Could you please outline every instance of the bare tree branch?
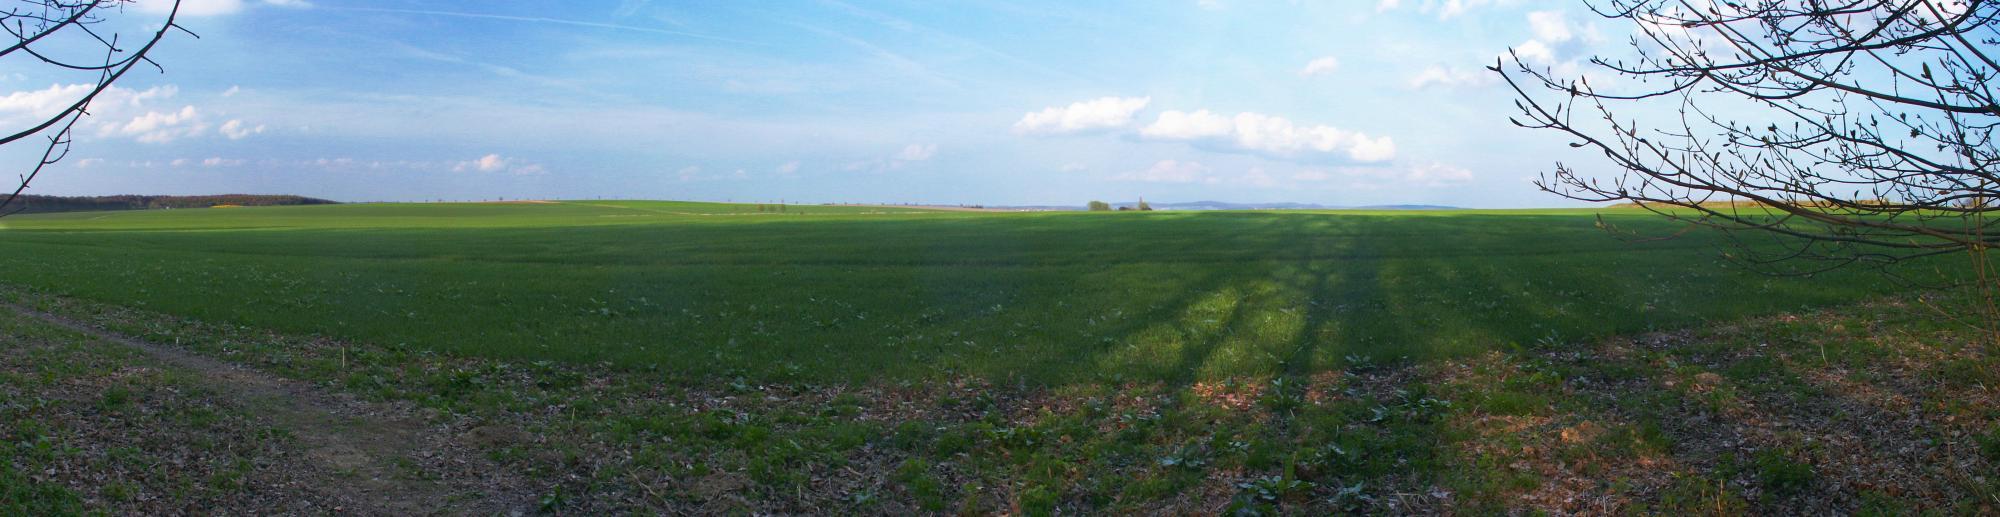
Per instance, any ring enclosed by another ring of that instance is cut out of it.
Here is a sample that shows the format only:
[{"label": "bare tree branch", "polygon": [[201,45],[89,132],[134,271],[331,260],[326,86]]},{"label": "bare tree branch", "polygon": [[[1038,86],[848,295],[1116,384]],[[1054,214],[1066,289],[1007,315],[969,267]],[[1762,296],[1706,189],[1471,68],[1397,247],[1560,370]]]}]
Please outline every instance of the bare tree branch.
[{"label": "bare tree branch", "polygon": [[[45,140],[41,157],[31,169],[19,176],[17,186],[0,199],[0,216],[12,214],[7,208],[27,190],[35,178],[69,154],[76,124],[89,114],[90,105],[135,67],[145,63],[158,68],[148,55],[173,31],[188,32],[176,23],[180,2],[176,0],[157,29],[148,34],[136,48],[123,48],[116,33],[102,33],[92,27],[106,21],[106,15],[122,14],[131,0],[14,0],[13,4],[0,13],[0,28],[15,40],[0,49],[0,60],[12,59],[61,71],[89,72],[96,75],[89,89],[62,107],[58,112],[44,116],[0,136],[0,146],[12,145],[41,134]],[[97,45],[103,49],[102,58],[83,59],[66,57],[78,45]]]}]

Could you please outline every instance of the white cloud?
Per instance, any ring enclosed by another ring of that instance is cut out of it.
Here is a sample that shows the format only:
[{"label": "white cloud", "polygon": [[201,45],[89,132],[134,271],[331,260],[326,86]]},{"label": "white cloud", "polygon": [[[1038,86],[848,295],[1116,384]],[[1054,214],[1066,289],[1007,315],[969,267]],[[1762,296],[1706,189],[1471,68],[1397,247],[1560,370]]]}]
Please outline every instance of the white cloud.
[{"label": "white cloud", "polygon": [[1554,50],[1539,40],[1529,40],[1513,48],[1514,54],[1525,62],[1540,64],[1553,64],[1556,59]]},{"label": "white cloud", "polygon": [[1381,0],[1377,3],[1376,12],[1384,12],[1396,9],[1401,6],[1401,0]]},{"label": "white cloud", "polygon": [[1058,168],[1062,172],[1078,172],[1087,170],[1090,168],[1082,163],[1070,162],[1062,165]]},{"label": "white cloud", "polygon": [[1422,89],[1432,87],[1459,88],[1488,86],[1496,83],[1499,79],[1484,68],[1449,68],[1433,65],[1420,72],[1407,82],[1411,89]]},{"label": "white cloud", "polygon": [[266,130],[266,126],[260,124],[253,127],[248,125],[237,119],[231,119],[220,126],[219,130],[223,135],[232,140],[239,140],[249,136],[261,133]]},{"label": "white cloud", "polygon": [[1561,43],[1569,41],[1575,37],[1563,11],[1555,10],[1551,11],[1535,11],[1527,14],[1528,23],[1535,39],[1551,43]]},{"label": "white cloud", "polygon": [[263,4],[281,7],[296,8],[308,8],[313,7],[313,4],[305,0],[263,0]]},{"label": "white cloud", "polygon": [[100,158],[87,158],[76,161],[76,167],[81,168],[89,168],[103,163],[105,161]]},{"label": "white cloud", "polygon": [[794,160],[785,163],[776,168],[776,172],[782,175],[790,175],[794,174],[799,170],[801,163],[800,161]]},{"label": "white cloud", "polygon": [[1387,137],[1372,137],[1365,134],[1323,125],[1298,125],[1282,117],[1250,112],[1226,116],[1203,110],[1185,112],[1165,111],[1152,124],[1139,131],[1142,137],[1159,140],[1185,141],[1226,151],[1258,153],[1283,157],[1306,157],[1320,155],[1334,155],[1361,162],[1377,162],[1392,159],[1396,152],[1393,140]]},{"label": "white cloud", "polygon": [[[456,162],[450,169],[454,172],[476,171],[481,172],[505,172],[526,175],[546,173],[546,169],[539,164],[529,163],[504,157],[494,152],[473,160]],[[321,162],[327,161],[322,158]]]},{"label": "white cloud", "polygon": [[197,110],[189,104],[176,111],[149,111],[139,115],[122,124],[113,124],[101,126],[98,132],[102,136],[121,136],[130,137],[142,143],[165,143],[182,138],[200,135],[208,128],[207,124],[201,121]]},{"label": "white cloud", "polygon": [[1077,102],[1064,107],[1050,107],[1040,111],[1026,114],[1012,127],[1017,134],[1060,134],[1117,128],[1130,124],[1135,114],[1150,104],[1150,97],[1104,97],[1097,99]]},{"label": "white cloud", "polygon": [[1203,164],[1196,162],[1183,162],[1175,160],[1160,160],[1146,170],[1129,172],[1118,176],[1114,179],[1137,181],[1173,183],[1191,183],[1203,180],[1208,170]]},{"label": "white cloud", "polygon": [[[96,96],[90,104],[90,115],[77,122],[77,131],[105,137],[128,137],[144,143],[162,143],[205,134],[211,125],[203,119],[201,111],[192,105],[185,105],[177,109],[152,110],[152,103],[175,97],[179,91],[172,84],[139,90],[111,86]],[[88,83],[56,84],[41,89],[13,91],[0,96],[0,125],[11,126],[38,123],[61,112],[88,94],[96,86]],[[257,128],[242,128],[239,122],[237,129],[255,132]]]},{"label": "white cloud", "polygon": [[1334,56],[1324,56],[1312,60],[1305,65],[1298,73],[1300,76],[1305,77],[1317,76],[1330,74],[1338,68],[1339,62]]},{"label": "white cloud", "polygon": [[934,144],[909,144],[898,153],[894,158],[895,161],[904,162],[912,162],[925,161],[931,159],[935,154],[938,147]]},{"label": "white cloud", "polygon": [[[1594,25],[1571,23],[1563,11],[1533,11],[1527,14],[1527,23],[1534,37],[1511,48],[1513,55],[1523,63],[1552,68],[1556,76],[1573,77],[1585,71],[1585,60],[1591,52],[1591,47],[1606,40]],[[1615,74],[1602,75],[1592,73],[1591,80],[1592,84],[1603,85],[1616,80]],[[1498,57],[1504,60],[1510,57],[1504,54]]]},{"label": "white cloud", "polygon": [[1205,10],[1221,10],[1226,6],[1219,0],[1197,0],[1196,5]]},{"label": "white cloud", "polygon": [[205,167],[236,166],[242,165],[247,162],[242,159],[227,159],[219,157],[211,157],[203,160],[201,164]]},{"label": "white cloud", "polygon": [[231,97],[241,92],[241,86],[233,85],[220,94],[223,97]]},{"label": "white cloud", "polygon": [[0,97],[0,116],[6,116],[10,121],[16,117],[25,119],[29,117],[42,118],[53,116],[74,103],[93,88],[91,84],[72,84],[70,85],[52,85],[45,89],[15,91]]},{"label": "white cloud", "polygon": [[508,164],[509,160],[497,154],[489,154],[474,160],[461,162],[454,166],[453,170],[456,172],[462,172],[468,170],[477,170],[483,172],[494,172],[505,168]]}]

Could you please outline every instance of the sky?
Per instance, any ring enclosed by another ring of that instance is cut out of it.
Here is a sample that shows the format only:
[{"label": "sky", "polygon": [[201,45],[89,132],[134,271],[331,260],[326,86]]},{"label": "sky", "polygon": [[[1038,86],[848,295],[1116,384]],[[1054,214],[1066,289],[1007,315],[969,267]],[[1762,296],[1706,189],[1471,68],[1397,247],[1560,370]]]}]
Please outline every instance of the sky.
[{"label": "sky", "polygon": [[[1623,44],[1627,36],[1574,0],[1156,0],[1096,2],[1006,0],[719,2],[186,0],[179,22],[197,36],[173,35],[152,55],[164,70],[142,69],[122,79],[79,126],[73,153],[37,180],[29,192],[47,195],[285,193],[352,201],[633,198],[686,200],[1034,205],[1080,205],[1089,200],[1296,202],[1333,205],[1428,204],[1491,208],[1573,205],[1530,184],[1557,161],[1594,163],[1557,135],[1512,127],[1511,91],[1484,67],[1511,48],[1536,65],[1572,70],[1591,54]],[[0,64],[0,125],[30,120],[90,79],[20,61]],[[165,3],[146,0],[105,22],[132,32],[161,23]],[[26,169],[34,158],[18,145],[0,152],[0,167]]]}]

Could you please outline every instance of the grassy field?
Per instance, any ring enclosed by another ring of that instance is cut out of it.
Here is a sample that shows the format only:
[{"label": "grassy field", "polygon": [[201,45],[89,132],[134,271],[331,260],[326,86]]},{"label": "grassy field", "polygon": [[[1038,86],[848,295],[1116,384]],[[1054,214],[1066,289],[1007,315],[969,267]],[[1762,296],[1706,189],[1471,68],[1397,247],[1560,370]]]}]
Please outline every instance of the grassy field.
[{"label": "grassy field", "polygon": [[[1079,213],[981,213],[859,207],[787,207],[651,202],[375,205],[59,214],[1,219],[0,326],[0,513],[153,512],[212,507],[241,513],[318,512],[330,507],[403,514],[412,500],[450,513],[516,509],[554,513],[1149,513],[1991,513],[2000,507],[2000,362],[1985,334],[1954,320],[1974,299],[1912,289],[1862,269],[1792,279],[1755,275],[1723,262],[1713,235],[1627,244],[1596,228],[1598,211]],[[1638,212],[1608,210],[1603,219],[1620,227],[1662,234],[1676,229]]]},{"label": "grassy field", "polygon": [[[1591,211],[1236,213],[957,213],[846,207],[790,207],[785,214],[757,212],[753,206],[658,202],[578,202],[553,204],[362,205],[60,214],[0,219],[0,283],[219,322],[485,357],[596,362],[688,372],[734,371],[751,377],[794,376],[830,380],[927,377],[960,373],[1043,382],[1129,378],[1181,380],[1336,369],[1354,357],[1385,361],[1459,356],[1517,345],[1687,326],[1701,321],[1795,309],[1890,292],[1900,287],[1867,272],[1845,271],[1810,279],[1776,279],[1743,272],[1723,262],[1713,238],[1626,244],[1597,229]],[[1613,212],[1605,217],[1620,226],[1663,234],[1673,230],[1640,213]]]}]

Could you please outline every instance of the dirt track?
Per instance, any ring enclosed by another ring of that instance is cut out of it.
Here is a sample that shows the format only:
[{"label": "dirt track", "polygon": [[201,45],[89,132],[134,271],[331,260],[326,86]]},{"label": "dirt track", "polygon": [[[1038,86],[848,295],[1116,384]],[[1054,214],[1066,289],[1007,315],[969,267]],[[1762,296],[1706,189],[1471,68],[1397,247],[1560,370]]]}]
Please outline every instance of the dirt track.
[{"label": "dirt track", "polygon": [[[517,515],[532,511],[535,491],[529,482],[491,462],[458,440],[449,425],[429,423],[411,408],[381,404],[330,394],[318,387],[108,331],[75,320],[13,304],[0,304],[7,310],[92,337],[98,342],[135,349],[167,365],[196,372],[232,403],[253,409],[263,424],[288,431],[295,439],[306,464],[286,466],[312,482],[308,491],[339,503],[340,511],[374,515],[423,515],[444,514]],[[403,475],[412,465],[424,472],[424,477]],[[231,513],[262,513],[253,508],[230,509]]]}]

